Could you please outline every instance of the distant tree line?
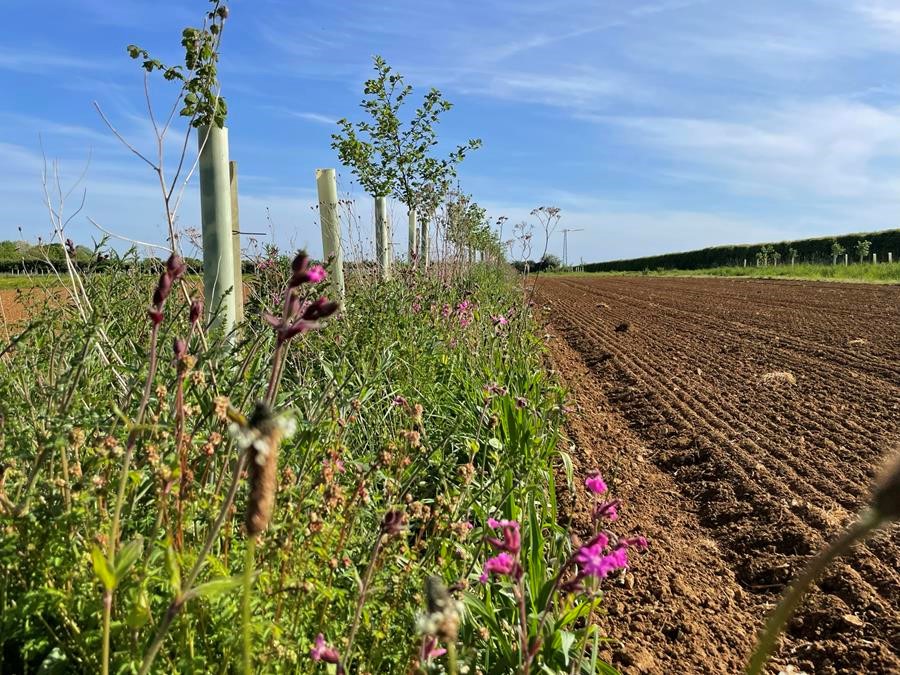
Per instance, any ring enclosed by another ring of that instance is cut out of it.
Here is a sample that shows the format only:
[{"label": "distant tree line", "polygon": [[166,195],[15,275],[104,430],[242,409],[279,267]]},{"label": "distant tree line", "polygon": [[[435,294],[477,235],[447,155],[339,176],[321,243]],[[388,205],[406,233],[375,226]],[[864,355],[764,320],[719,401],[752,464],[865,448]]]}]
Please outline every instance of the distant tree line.
[{"label": "distant tree line", "polygon": [[560,258],[553,254],[546,254],[540,260],[534,261],[535,260],[515,261],[512,263],[513,267],[520,272],[531,272],[531,273],[555,270],[562,267],[562,262]]},{"label": "distant tree line", "polygon": [[[102,271],[112,265],[149,271],[158,271],[159,261],[151,258],[141,259],[133,254],[119,255],[114,251],[77,245],[70,241],[65,244],[40,242],[33,244],[23,241],[7,241],[0,241],[0,274],[42,274],[51,273],[54,269],[60,271],[65,268],[66,248],[70,257],[82,272]],[[191,269],[198,271],[202,270],[202,261],[188,257],[186,261]],[[245,265],[252,270],[253,264],[248,261]]]},{"label": "distant tree line", "polygon": [[612,271],[635,271],[665,269],[675,269],[686,270],[733,266],[743,266],[745,259],[747,266],[785,264],[790,265],[792,260],[798,264],[832,264],[843,262],[843,254],[847,252],[851,261],[863,262],[871,260],[871,253],[877,253],[880,261],[886,261],[888,252],[892,252],[896,261],[900,255],[900,228],[878,232],[850,234],[837,237],[813,238],[786,242],[746,245],[718,246],[697,250],[631,259],[585,264],[584,269],[589,272]]}]

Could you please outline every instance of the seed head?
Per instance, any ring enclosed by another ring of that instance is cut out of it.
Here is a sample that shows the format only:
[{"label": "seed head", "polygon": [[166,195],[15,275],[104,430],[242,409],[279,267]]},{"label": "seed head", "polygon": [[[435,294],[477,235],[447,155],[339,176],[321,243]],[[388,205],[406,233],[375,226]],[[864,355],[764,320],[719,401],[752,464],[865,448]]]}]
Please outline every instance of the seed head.
[{"label": "seed head", "polygon": [[872,505],[877,514],[885,521],[890,521],[900,519],[900,452],[885,473],[873,496]]}]

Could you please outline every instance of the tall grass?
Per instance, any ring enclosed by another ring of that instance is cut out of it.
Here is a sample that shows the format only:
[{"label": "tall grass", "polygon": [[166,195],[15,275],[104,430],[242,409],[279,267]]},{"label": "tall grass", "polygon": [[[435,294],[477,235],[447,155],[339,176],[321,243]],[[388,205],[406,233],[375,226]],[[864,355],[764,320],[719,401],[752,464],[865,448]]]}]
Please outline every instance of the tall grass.
[{"label": "tall grass", "polygon": [[[29,309],[33,318],[10,343],[0,345],[0,529],[0,672],[231,672],[242,662],[255,672],[311,672],[328,664],[342,672],[455,672],[459,666],[491,674],[540,668],[593,673],[603,666],[597,651],[599,637],[588,619],[599,601],[600,582],[577,574],[568,535],[557,523],[554,467],[572,467],[557,445],[564,412],[563,389],[542,369],[542,347],[518,286],[498,267],[478,266],[448,281],[410,272],[389,283],[356,283],[341,313],[315,332],[302,332],[280,350],[276,334],[260,316],[267,310],[277,315],[291,271],[285,259],[274,257],[254,281],[246,324],[233,336],[203,332],[190,324],[189,293],[171,293],[157,334],[146,313],[155,279],[123,266],[89,277],[90,315],[84,320],[67,304],[45,299]],[[513,588],[504,577],[479,579],[493,533],[489,518],[521,521],[524,578]],[[276,455],[272,519],[248,535],[258,480],[243,473],[261,437]],[[271,415],[294,422],[296,434],[275,433]],[[265,399],[273,412],[251,414],[255,402]],[[320,287],[307,284],[307,297],[314,300]]]}]

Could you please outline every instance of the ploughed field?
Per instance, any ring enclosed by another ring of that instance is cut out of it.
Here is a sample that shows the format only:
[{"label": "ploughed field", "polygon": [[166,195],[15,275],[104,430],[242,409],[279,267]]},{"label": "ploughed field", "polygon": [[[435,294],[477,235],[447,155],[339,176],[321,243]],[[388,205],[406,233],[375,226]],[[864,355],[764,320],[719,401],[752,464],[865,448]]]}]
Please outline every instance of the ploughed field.
[{"label": "ploughed field", "polygon": [[[783,588],[798,573],[808,558],[835,537],[865,503],[872,482],[900,440],[900,287],[788,281],[583,276],[544,278],[538,281],[536,300],[545,310],[554,365],[570,383],[578,409],[570,430],[579,464],[622,474],[618,493],[627,508],[622,523],[648,532],[652,550],[633,566],[629,583],[609,594],[610,612],[604,628],[625,643],[616,659],[625,672],[662,672],[678,665],[687,672],[734,672],[747,659],[756,633]],[[900,525],[880,532],[830,569],[794,619],[774,663],[811,673],[900,673]]]}]

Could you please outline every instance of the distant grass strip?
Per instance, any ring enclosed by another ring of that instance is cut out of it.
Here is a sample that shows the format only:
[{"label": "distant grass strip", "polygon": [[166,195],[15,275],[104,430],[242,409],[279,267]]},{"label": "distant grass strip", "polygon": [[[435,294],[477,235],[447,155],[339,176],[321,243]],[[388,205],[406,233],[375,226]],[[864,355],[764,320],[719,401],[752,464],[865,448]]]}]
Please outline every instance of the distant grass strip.
[{"label": "distant grass strip", "polygon": [[693,270],[646,270],[639,272],[596,272],[587,274],[599,274],[607,276],[687,276],[740,277],[769,279],[773,278],[844,281],[851,282],[890,284],[900,282],[900,263],[886,264],[873,264],[869,263],[848,265],[806,264],[753,267],[732,266]]}]

